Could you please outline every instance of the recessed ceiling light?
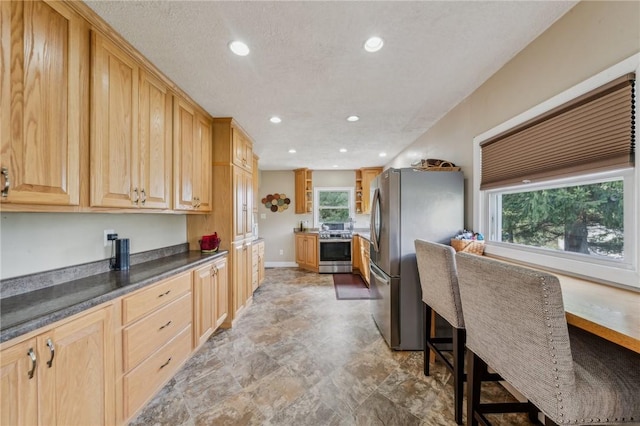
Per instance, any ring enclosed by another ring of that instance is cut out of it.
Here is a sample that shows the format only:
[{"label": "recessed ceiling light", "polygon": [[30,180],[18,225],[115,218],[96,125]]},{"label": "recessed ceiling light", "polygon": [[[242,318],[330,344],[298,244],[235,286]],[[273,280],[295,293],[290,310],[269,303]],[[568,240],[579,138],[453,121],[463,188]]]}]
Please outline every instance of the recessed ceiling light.
[{"label": "recessed ceiling light", "polygon": [[296,150],[294,149],[289,149],[289,151],[287,152],[292,153],[296,153]]},{"label": "recessed ceiling light", "polygon": [[383,39],[379,37],[375,36],[370,38],[366,41],[364,45],[364,49],[369,52],[377,52],[383,47],[384,43]]},{"label": "recessed ceiling light", "polygon": [[354,122],[358,121],[359,120],[359,116],[355,115],[350,115],[352,116],[347,117],[347,121]]},{"label": "recessed ceiling light", "polygon": [[385,157],[387,154],[384,152],[380,152],[382,153],[379,153],[380,158],[381,157]]},{"label": "recessed ceiling light", "polygon": [[343,148],[342,147],[339,151],[342,153],[346,153],[347,151],[347,149]]},{"label": "recessed ceiling light", "polygon": [[282,121],[280,117],[274,116],[270,118],[270,122],[277,124],[277,123],[281,123],[281,121]]},{"label": "recessed ceiling light", "polygon": [[239,56],[246,56],[248,55],[250,51],[248,46],[243,42],[239,41],[233,41],[228,44],[231,51],[235,54]]},{"label": "recessed ceiling light", "polygon": [[336,168],[338,167],[338,165],[334,165],[331,167]]}]

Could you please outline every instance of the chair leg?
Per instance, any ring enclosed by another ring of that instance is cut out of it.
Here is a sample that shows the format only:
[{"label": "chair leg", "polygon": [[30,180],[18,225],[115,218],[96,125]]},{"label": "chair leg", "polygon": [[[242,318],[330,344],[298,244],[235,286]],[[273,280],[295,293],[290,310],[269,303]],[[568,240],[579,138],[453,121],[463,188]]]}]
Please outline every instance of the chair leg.
[{"label": "chair leg", "polygon": [[471,350],[467,349],[467,366],[468,370],[467,377],[467,426],[477,426],[478,422],[474,414],[479,407],[480,403],[481,380],[486,373],[487,365],[477,356]]},{"label": "chair leg", "polygon": [[454,395],[455,417],[456,424],[463,425],[462,416],[463,394],[465,377],[464,376],[464,361],[466,334],[465,328],[453,328],[453,350],[454,382]]},{"label": "chair leg", "polygon": [[424,375],[429,377],[430,369],[430,349],[428,343],[431,338],[431,323],[432,311],[431,307],[424,303],[423,302],[424,308]]}]

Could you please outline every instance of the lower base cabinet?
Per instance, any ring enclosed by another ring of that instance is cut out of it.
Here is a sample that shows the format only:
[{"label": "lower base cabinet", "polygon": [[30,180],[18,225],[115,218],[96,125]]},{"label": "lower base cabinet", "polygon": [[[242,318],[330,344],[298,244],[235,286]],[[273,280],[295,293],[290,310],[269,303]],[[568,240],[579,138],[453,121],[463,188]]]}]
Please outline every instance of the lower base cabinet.
[{"label": "lower base cabinet", "polygon": [[252,243],[252,291],[255,291],[262,283],[264,279],[264,273],[265,267],[264,260],[265,244],[263,240]]},{"label": "lower base cabinet", "polygon": [[313,271],[318,273],[318,267],[319,263],[318,258],[318,234],[298,233],[295,235],[296,249],[296,263],[298,263],[299,267]]},{"label": "lower base cabinet", "polygon": [[[103,425],[126,424],[182,366],[198,346],[227,320],[229,305],[227,257],[220,257],[197,268],[180,273],[103,305],[74,316],[15,340],[3,343],[0,347],[0,425]],[[250,245],[245,245],[244,253],[250,252]]]},{"label": "lower base cabinet", "polygon": [[115,423],[115,367],[113,329],[112,323],[113,309],[111,305],[76,317],[47,330],[34,337],[2,350],[0,358],[0,371],[2,395],[0,409],[0,425],[111,425]]},{"label": "lower base cabinet", "polygon": [[194,314],[194,345],[197,347],[204,343],[213,333],[213,332],[223,324],[226,319],[228,311],[228,299],[227,286],[228,278],[227,261],[225,257],[210,264],[200,267],[193,272]]}]

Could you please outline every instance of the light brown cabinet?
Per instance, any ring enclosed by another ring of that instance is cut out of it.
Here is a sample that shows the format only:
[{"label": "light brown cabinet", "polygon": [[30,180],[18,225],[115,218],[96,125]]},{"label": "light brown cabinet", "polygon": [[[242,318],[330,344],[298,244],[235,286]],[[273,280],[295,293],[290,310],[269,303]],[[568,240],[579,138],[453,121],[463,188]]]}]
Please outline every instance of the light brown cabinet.
[{"label": "light brown cabinet", "polygon": [[363,278],[368,287],[370,283],[370,271],[369,267],[370,261],[370,245],[369,241],[359,236],[360,242],[360,271]]},{"label": "light brown cabinet", "polygon": [[302,268],[317,272],[318,270],[318,238],[317,234],[299,233],[295,234],[296,248],[296,263]]},{"label": "light brown cabinet", "polygon": [[312,171],[306,168],[302,168],[294,170],[295,184],[295,213],[300,214],[311,213],[313,210],[313,194]]},{"label": "light brown cabinet", "polygon": [[251,173],[253,169],[253,145],[250,139],[236,126],[232,126],[233,164],[242,168]]},{"label": "light brown cabinet", "polygon": [[167,87],[158,79],[140,67],[138,63],[118,46],[99,33],[92,32],[91,156],[91,191],[90,198],[92,207],[141,208],[151,208],[170,209],[172,144],[171,133],[172,99]]},{"label": "light brown cabinet", "polygon": [[251,242],[242,241],[233,243],[232,247],[233,267],[231,278],[231,287],[233,318],[237,318],[250,303],[252,292],[252,283],[251,276],[252,272],[251,251]]},{"label": "light brown cabinet", "polygon": [[123,420],[128,420],[149,400],[164,383],[171,378],[192,352],[193,344],[192,328],[193,314],[192,283],[192,272],[188,271],[140,290],[122,299],[122,315],[123,319],[122,340],[123,359],[122,378]]},{"label": "light brown cabinet", "polygon": [[253,210],[252,206],[253,202],[253,182],[252,175],[240,168],[234,167],[233,172],[233,178],[234,210],[235,214],[234,227],[234,234],[233,239],[236,241],[252,237]]},{"label": "light brown cabinet", "polygon": [[262,283],[264,279],[265,272],[264,257],[264,251],[265,245],[264,240],[259,240],[261,241],[254,242],[252,246],[252,292],[256,290]]},{"label": "light brown cabinet", "polygon": [[262,285],[265,278],[265,242],[261,240],[258,244],[258,286]]},{"label": "light brown cabinet", "polygon": [[223,258],[199,268],[194,271],[194,281],[193,285],[194,291],[194,345],[197,347],[204,343],[224,321],[227,315],[227,276],[226,259]]},{"label": "light brown cabinet", "polygon": [[370,214],[371,208],[371,184],[375,177],[383,171],[383,168],[379,167],[373,168],[363,168],[356,171],[356,177],[355,184],[356,194],[355,205],[357,214]]},{"label": "light brown cabinet", "polygon": [[174,134],[173,140],[174,146],[174,209],[181,210],[204,212],[211,212],[212,202],[212,176],[211,172],[212,134],[212,123],[210,118],[198,110],[195,106],[184,99],[176,96],[174,100],[173,130]]},{"label": "light brown cabinet", "polygon": [[114,307],[110,305],[93,311],[55,326],[30,339],[19,342],[1,351],[0,366],[3,393],[1,401],[0,424],[110,425],[115,423],[115,376],[112,315]]},{"label": "light brown cabinet", "polygon": [[88,54],[87,34],[82,18],[63,3],[44,1],[1,1],[0,6],[0,55],[0,145],[2,174],[0,178],[1,204],[18,204],[76,206],[80,203],[81,144],[86,126],[86,97],[88,86],[83,75],[88,64],[82,59]]}]

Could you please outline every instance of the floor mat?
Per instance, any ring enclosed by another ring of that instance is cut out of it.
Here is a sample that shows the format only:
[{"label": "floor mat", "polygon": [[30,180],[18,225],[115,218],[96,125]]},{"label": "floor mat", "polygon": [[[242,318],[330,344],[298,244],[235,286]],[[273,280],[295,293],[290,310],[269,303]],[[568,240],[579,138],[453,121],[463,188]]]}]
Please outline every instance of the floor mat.
[{"label": "floor mat", "polygon": [[339,300],[370,299],[370,294],[369,289],[365,284],[360,275],[346,273],[344,274],[333,274],[334,285],[335,289],[336,297]]}]

